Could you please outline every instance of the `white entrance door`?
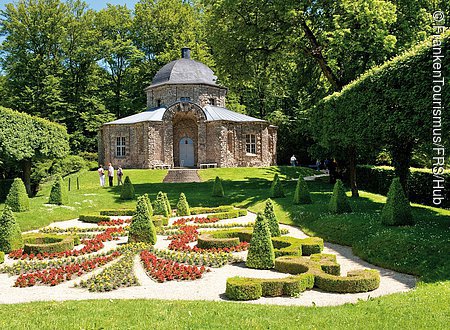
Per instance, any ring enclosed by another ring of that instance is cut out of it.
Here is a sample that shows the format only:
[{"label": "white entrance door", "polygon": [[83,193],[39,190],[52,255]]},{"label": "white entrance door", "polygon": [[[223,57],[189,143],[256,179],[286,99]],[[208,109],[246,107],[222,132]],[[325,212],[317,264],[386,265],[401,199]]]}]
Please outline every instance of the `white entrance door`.
[{"label": "white entrance door", "polygon": [[194,147],[193,140],[189,138],[182,138],[180,141],[179,147],[180,157],[180,165],[181,167],[185,166],[187,167],[194,166]]}]

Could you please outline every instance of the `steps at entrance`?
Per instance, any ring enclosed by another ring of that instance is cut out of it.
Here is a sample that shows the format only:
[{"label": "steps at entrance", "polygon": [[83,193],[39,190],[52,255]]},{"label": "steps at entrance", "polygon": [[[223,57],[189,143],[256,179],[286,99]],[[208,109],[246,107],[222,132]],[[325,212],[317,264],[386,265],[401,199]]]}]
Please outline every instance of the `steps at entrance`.
[{"label": "steps at entrance", "polygon": [[178,183],[201,182],[196,169],[170,169],[167,174],[163,181],[165,183]]}]

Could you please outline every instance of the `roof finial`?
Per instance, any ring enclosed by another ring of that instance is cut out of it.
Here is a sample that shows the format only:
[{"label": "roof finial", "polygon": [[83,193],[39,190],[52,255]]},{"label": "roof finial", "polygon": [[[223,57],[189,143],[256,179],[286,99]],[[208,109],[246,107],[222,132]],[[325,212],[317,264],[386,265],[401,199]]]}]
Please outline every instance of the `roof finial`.
[{"label": "roof finial", "polygon": [[181,57],[184,59],[190,59],[190,48],[186,47],[183,47],[181,50]]}]

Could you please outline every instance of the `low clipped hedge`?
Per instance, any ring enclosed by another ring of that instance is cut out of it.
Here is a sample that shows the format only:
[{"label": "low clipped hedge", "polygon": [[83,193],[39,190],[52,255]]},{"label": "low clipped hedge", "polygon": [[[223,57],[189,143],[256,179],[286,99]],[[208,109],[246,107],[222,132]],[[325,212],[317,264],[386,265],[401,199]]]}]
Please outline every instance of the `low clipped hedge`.
[{"label": "low clipped hedge", "polygon": [[[445,192],[446,196],[441,205],[434,205],[432,200],[433,192],[433,175],[431,171],[412,169],[408,179],[408,197],[411,202],[418,203],[435,207],[450,208],[450,200],[449,196],[450,188],[450,173],[446,173],[442,174],[445,181]],[[357,166],[357,172],[358,188],[370,192],[386,196],[392,181],[396,176],[395,169],[388,167],[380,167],[367,165]]]},{"label": "low clipped hedge", "polygon": [[380,276],[378,271],[374,270],[359,270],[349,271],[346,276],[337,276],[337,264],[331,256],[327,255],[317,255],[312,258],[298,257],[288,256],[280,257],[275,260],[275,269],[278,271],[291,274],[309,273],[314,275],[314,286],[328,292],[345,293],[354,293],[371,291],[377,289],[380,283]]},{"label": "low clipped hedge", "polygon": [[286,278],[276,279],[265,279],[249,278],[235,277],[227,279],[226,288],[226,294],[229,299],[234,300],[255,300],[261,298],[262,296],[266,297],[289,296],[296,296],[302,292],[313,287],[314,283],[314,276],[311,274],[301,274],[296,276],[290,276]]},{"label": "low clipped hedge", "polygon": [[199,236],[198,239],[197,247],[204,249],[219,248],[227,248],[239,245],[240,241],[241,240],[237,237],[223,238],[217,238],[212,235],[208,233],[209,234],[204,234]]},{"label": "low clipped hedge", "polygon": [[320,263],[321,268],[325,273],[338,276],[340,275],[340,264],[338,264],[336,259],[336,255],[330,254],[323,254],[317,253],[319,254],[313,254],[310,256],[310,260]]},{"label": "low clipped hedge", "polygon": [[1,251],[0,252],[0,264],[4,262],[5,258],[5,253]]},{"label": "low clipped hedge", "polygon": [[108,221],[110,220],[109,216],[101,215],[80,215],[79,218],[80,221],[88,223],[96,223],[104,221]]},{"label": "low clipped hedge", "polygon": [[239,210],[235,210],[226,212],[217,213],[208,215],[207,218],[210,219],[219,219],[219,220],[236,218],[242,216],[246,216],[248,213],[249,212],[245,209],[237,209]]},{"label": "low clipped hedge", "polygon": [[168,218],[162,215],[153,215],[152,218],[152,220],[154,224],[156,227],[160,227],[168,224]]},{"label": "low clipped hedge", "polygon": [[107,216],[133,216],[135,212],[135,210],[133,209],[119,209],[117,210],[109,209],[107,210],[102,210],[100,211],[100,215]]},{"label": "low clipped hedge", "polygon": [[230,205],[222,205],[224,206],[212,207],[193,207],[189,210],[191,211],[191,215],[203,214],[212,213],[217,213],[226,212],[234,210],[234,206]]},{"label": "low clipped hedge", "polygon": [[24,252],[28,254],[50,253],[63,252],[67,250],[72,250],[74,246],[80,243],[78,236],[67,236],[48,234],[44,234],[41,233],[37,234],[31,234],[23,236],[24,244]]}]

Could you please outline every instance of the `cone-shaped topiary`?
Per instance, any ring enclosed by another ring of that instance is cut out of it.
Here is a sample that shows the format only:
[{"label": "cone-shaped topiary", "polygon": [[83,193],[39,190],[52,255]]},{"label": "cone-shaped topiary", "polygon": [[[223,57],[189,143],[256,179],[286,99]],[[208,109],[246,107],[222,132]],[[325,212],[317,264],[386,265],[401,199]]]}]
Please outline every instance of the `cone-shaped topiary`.
[{"label": "cone-shaped topiary", "polygon": [[169,215],[169,211],[168,211],[166,202],[164,194],[162,191],[158,192],[157,197],[154,203],[154,214],[157,215],[162,215],[166,217],[170,216]]},{"label": "cone-shaped topiary", "polygon": [[29,198],[27,194],[25,186],[23,182],[20,178],[15,178],[12,184],[9,192],[7,196],[5,204],[9,206],[13,212],[21,212],[29,210]]},{"label": "cone-shaped topiary", "polygon": [[130,225],[128,241],[129,243],[138,242],[144,242],[153,245],[155,244],[157,239],[155,226],[154,226],[147,204],[146,197],[141,195],[138,199],[135,214]]},{"label": "cone-shaped topiary", "polygon": [[413,220],[409,201],[405,195],[399,178],[394,178],[391,184],[387,195],[387,199],[386,203],[383,208],[381,215],[382,223],[388,225],[408,225],[413,224]]},{"label": "cone-shaped topiary", "polygon": [[169,217],[172,216],[172,210],[169,199],[168,200],[168,196],[167,193],[163,193],[169,215]]},{"label": "cone-shaped topiary", "polygon": [[143,196],[146,203],[147,207],[148,208],[150,217],[152,217],[154,213],[153,208],[151,202],[147,193],[146,192]]},{"label": "cone-shaped topiary", "polygon": [[269,227],[267,221],[262,213],[258,213],[257,218],[255,222],[254,228],[247,257],[246,266],[250,268],[263,269],[270,269],[274,267],[275,255]]},{"label": "cone-shaped topiary", "polygon": [[281,236],[280,230],[279,227],[279,223],[276,217],[274,210],[274,206],[272,201],[269,197],[266,202],[264,213],[264,217],[266,218],[269,228],[272,237],[276,237]]},{"label": "cone-shaped topiary", "polygon": [[176,215],[179,216],[186,216],[191,214],[190,211],[189,205],[185,196],[184,193],[181,193],[178,201],[177,206]]},{"label": "cone-shaped topiary", "polygon": [[11,209],[8,205],[6,205],[0,218],[0,251],[7,253],[19,249],[23,247],[23,242],[20,227],[17,222]]},{"label": "cone-shaped topiary", "polygon": [[329,210],[330,212],[339,214],[344,213],[348,213],[352,212],[352,210],[349,203],[342,181],[338,179],[335,184],[334,187],[332,196],[329,203]]},{"label": "cone-shaped topiary", "polygon": [[67,204],[68,200],[68,193],[61,176],[58,176],[52,186],[48,203],[50,204],[54,204],[61,205]]},{"label": "cone-shaped topiary", "polygon": [[284,197],[285,195],[283,189],[282,184],[279,178],[278,174],[275,174],[270,190],[270,196],[273,198]]},{"label": "cone-shaped topiary", "polygon": [[304,179],[302,175],[300,175],[297,183],[293,201],[294,204],[311,204],[312,200],[310,194],[307,184]]},{"label": "cone-shaped topiary", "polygon": [[124,200],[131,200],[135,198],[135,192],[133,184],[132,184],[130,179],[127,175],[122,186],[122,188],[120,198]]},{"label": "cone-shaped topiary", "polygon": [[212,196],[215,197],[224,197],[224,192],[222,184],[222,180],[217,176],[216,176],[213,188]]}]

